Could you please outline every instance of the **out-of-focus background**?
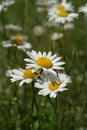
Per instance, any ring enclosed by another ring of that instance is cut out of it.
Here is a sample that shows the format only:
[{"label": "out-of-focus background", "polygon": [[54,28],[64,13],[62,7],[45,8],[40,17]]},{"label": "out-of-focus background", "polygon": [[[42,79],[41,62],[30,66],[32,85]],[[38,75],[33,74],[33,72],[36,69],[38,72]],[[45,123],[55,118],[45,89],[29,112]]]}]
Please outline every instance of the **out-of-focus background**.
[{"label": "out-of-focus background", "polygon": [[[56,130],[87,130],[87,16],[80,12],[78,18],[71,23],[73,27],[69,28],[66,24],[64,32],[66,38],[62,39],[52,40],[52,34],[59,31],[57,26],[53,26],[49,24],[47,11],[42,11],[47,8],[45,6],[42,10],[38,7],[40,6],[36,4],[36,0],[15,0],[14,4],[7,7],[4,11],[0,11],[0,130],[33,130],[33,128],[30,128],[30,118],[31,110],[32,94],[30,85],[24,83],[23,87],[19,87],[19,85],[17,82],[13,83],[10,82],[10,78],[6,76],[7,74],[7,70],[25,66],[24,58],[26,57],[26,54],[20,50],[15,52],[15,48],[6,48],[1,45],[2,41],[9,40],[11,36],[18,35],[22,35],[27,36],[27,40],[32,46],[31,50],[40,51],[45,51],[47,52],[51,50],[54,43],[55,47],[54,53],[58,53],[66,63],[64,67],[67,74],[71,75],[72,83],[68,85],[68,91],[62,92],[64,93],[59,93],[58,98],[58,106],[56,122],[55,126]],[[54,109],[54,99],[50,99],[50,102],[48,97],[38,96],[37,94],[39,112],[40,116],[41,124],[41,130],[53,130],[51,127]],[[68,2],[72,2],[75,12],[79,13],[78,12],[78,7],[85,5],[86,0],[67,0]],[[38,123],[36,111],[35,109],[34,111],[33,117],[34,121],[34,130],[38,130]],[[1,4],[3,0],[0,0]]]}]

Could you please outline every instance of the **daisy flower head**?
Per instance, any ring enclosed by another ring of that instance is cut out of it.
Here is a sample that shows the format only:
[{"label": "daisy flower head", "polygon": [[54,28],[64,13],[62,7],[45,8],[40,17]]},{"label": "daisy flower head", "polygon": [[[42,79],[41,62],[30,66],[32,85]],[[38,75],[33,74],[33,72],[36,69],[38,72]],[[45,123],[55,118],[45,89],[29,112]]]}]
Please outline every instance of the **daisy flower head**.
[{"label": "daisy flower head", "polygon": [[44,78],[43,76],[42,78],[41,76],[42,82],[39,82],[39,80],[35,83],[35,87],[40,89],[38,93],[38,95],[43,95],[44,96],[49,95],[51,99],[52,98],[56,98],[58,92],[63,92],[61,91],[67,90],[66,86],[68,82],[69,84],[70,80],[68,76],[64,77],[66,76],[62,75],[60,76],[61,78],[59,81],[59,75],[54,75],[51,73],[49,74],[45,74]]},{"label": "daisy flower head", "polygon": [[56,4],[48,10],[50,14],[51,11],[57,13],[55,12],[62,11],[73,11],[73,7],[70,1],[69,3],[67,2],[65,1],[67,0],[62,0],[62,2],[57,4]]},{"label": "daisy flower head", "polygon": [[15,1],[13,0],[4,0],[6,1],[2,1],[2,5],[4,6],[8,6],[7,7],[15,3]]},{"label": "daisy flower head", "polygon": [[39,36],[43,35],[44,31],[45,33],[45,28],[43,26],[39,25],[35,26],[33,29],[33,33],[34,31],[35,36],[39,37]]},{"label": "daisy flower head", "polygon": [[69,76],[64,73],[58,73],[58,78],[59,76],[60,83],[64,84],[71,83],[71,79],[70,76]]},{"label": "daisy flower head", "polygon": [[12,24],[9,24],[5,26],[6,29],[10,31],[22,31],[23,29],[21,26]]},{"label": "daisy flower head", "polygon": [[[19,33],[15,35],[13,35],[12,34],[11,39],[19,39],[23,41],[25,41],[29,38],[25,35],[23,35]],[[15,27],[18,28],[17,24]]]},{"label": "daisy flower head", "polygon": [[56,74],[55,70],[59,70],[63,69],[62,65],[63,65],[66,63],[59,60],[63,57],[58,57],[57,54],[52,55],[52,52],[51,51],[47,53],[45,52],[42,53],[40,52],[37,53],[36,51],[32,50],[30,53],[28,50],[27,55],[30,57],[28,58],[23,59],[27,62],[26,67],[27,68],[31,68],[31,67],[35,69],[36,70],[41,69],[46,72],[51,72],[55,74]]},{"label": "daisy flower head", "polygon": [[55,32],[52,34],[51,33],[50,39],[54,41],[56,41],[63,38],[63,33],[59,33]]},{"label": "daisy flower head", "polygon": [[54,13],[56,12],[52,12],[48,13],[49,19],[49,21],[52,21],[56,23],[60,23],[64,24],[66,22],[70,22],[74,20],[74,18],[77,18],[78,16],[78,14],[76,13],[72,13],[65,11],[57,11],[59,12]]},{"label": "daisy flower head", "polygon": [[79,12],[83,12],[83,13],[87,14],[87,3],[83,6],[79,7],[78,11],[79,9]]},{"label": "daisy flower head", "polygon": [[16,69],[10,70],[10,74],[12,74],[8,76],[12,78],[11,79],[10,78],[11,82],[20,81],[19,86],[21,86],[25,83],[28,83],[26,84],[30,83],[35,79],[36,79],[39,74],[39,71],[34,71],[34,73],[32,68],[24,69],[18,68],[20,69]]},{"label": "daisy flower head", "polygon": [[72,28],[74,28],[74,24],[72,23],[65,23],[64,26],[64,30],[74,29]]},{"label": "daisy flower head", "polygon": [[3,9],[3,6],[4,5],[0,4],[0,13]]},{"label": "daisy flower head", "polygon": [[49,6],[57,3],[57,0],[37,0],[36,3],[38,5],[42,5]]},{"label": "daisy flower head", "polygon": [[40,12],[48,11],[48,7],[57,3],[57,0],[37,0],[36,3],[38,7],[37,6],[37,11]]},{"label": "daisy flower head", "polygon": [[20,50],[25,51],[31,48],[31,44],[26,41],[21,39],[22,38],[11,38],[11,39],[6,41],[2,41],[2,46],[5,47],[17,47],[17,49],[22,49]]}]

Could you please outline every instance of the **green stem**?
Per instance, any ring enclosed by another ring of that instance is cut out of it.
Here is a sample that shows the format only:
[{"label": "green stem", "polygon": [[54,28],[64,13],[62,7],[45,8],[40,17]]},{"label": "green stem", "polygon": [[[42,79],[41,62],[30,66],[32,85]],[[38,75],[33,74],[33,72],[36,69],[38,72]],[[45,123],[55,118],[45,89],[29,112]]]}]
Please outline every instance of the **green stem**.
[{"label": "green stem", "polygon": [[66,55],[64,53],[65,39],[65,35],[64,24],[61,23],[60,26],[60,31],[63,35],[63,37],[60,42],[59,46],[59,50],[62,54]]},{"label": "green stem", "polygon": [[34,85],[32,81],[32,90],[33,94],[31,107],[31,126],[29,127],[33,128],[34,124],[33,123],[33,114],[34,102]]},{"label": "green stem", "polygon": [[[40,117],[39,113],[38,106],[36,98],[35,97],[35,106],[37,113],[38,120],[39,124],[39,130],[41,130],[40,127],[41,129],[40,125],[41,127],[40,122]],[[34,96],[36,97],[36,95]],[[35,91],[36,93],[36,90]]]},{"label": "green stem", "polygon": [[3,34],[3,38],[6,39],[7,38],[6,33],[5,23],[4,14],[4,10],[2,8],[2,22]]},{"label": "green stem", "polygon": [[55,126],[57,122],[56,123],[57,111],[57,98],[56,96],[55,103],[55,108],[53,118],[52,120],[53,124],[52,128],[55,129]]},{"label": "green stem", "polygon": [[57,124],[56,120],[57,114],[57,98],[56,96],[55,102],[55,106],[54,119],[54,130],[55,128],[56,123]]},{"label": "green stem", "polygon": [[54,54],[56,46],[56,43],[54,41],[51,45],[51,50],[53,54]]},{"label": "green stem", "polygon": [[33,118],[33,114],[34,104],[37,112],[37,114],[39,125],[39,130],[40,130],[41,126],[40,128],[40,120],[39,113],[38,106],[36,98],[36,89],[34,87],[34,82],[32,82],[32,87],[33,97],[32,101],[31,114],[31,127],[35,126],[34,125],[32,120]]},{"label": "green stem", "polygon": [[65,41],[65,35],[64,24],[61,24],[61,30],[63,34],[63,44]]},{"label": "green stem", "polygon": [[29,13],[28,15],[29,9],[28,4],[29,6],[29,0],[24,0],[25,4],[24,15],[24,21],[25,19],[24,24],[24,33],[27,34],[27,31],[28,27],[27,29],[28,25],[28,20],[29,16],[28,18]]}]

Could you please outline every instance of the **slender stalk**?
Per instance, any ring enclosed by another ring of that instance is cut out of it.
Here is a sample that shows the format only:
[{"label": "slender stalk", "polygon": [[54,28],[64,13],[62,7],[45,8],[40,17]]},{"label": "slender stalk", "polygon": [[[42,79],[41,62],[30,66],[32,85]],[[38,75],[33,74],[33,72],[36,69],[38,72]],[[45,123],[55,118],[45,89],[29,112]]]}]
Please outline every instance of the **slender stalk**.
[{"label": "slender stalk", "polygon": [[65,35],[64,24],[61,24],[62,31],[63,35],[63,44],[65,41]]},{"label": "slender stalk", "polygon": [[54,54],[56,49],[56,42],[55,41],[51,43],[51,48],[52,54]]},{"label": "slender stalk", "polygon": [[65,57],[64,51],[65,49],[64,50],[65,40],[65,35],[64,24],[60,23],[60,31],[63,35],[63,37],[60,42],[59,47],[59,51],[63,54],[64,54]]},{"label": "slender stalk", "polygon": [[56,121],[57,113],[57,98],[56,96],[55,102],[55,106],[54,119],[54,130],[55,128]]},{"label": "slender stalk", "polygon": [[3,38],[6,39],[7,38],[6,33],[5,23],[4,14],[4,9],[2,9],[1,17],[2,21],[3,34]]},{"label": "slender stalk", "polygon": [[24,0],[25,4],[24,15],[24,33],[27,34],[28,22],[28,20],[29,16],[28,18],[29,13],[28,15],[29,9],[28,4],[29,6],[29,0]]},{"label": "slender stalk", "polygon": [[54,130],[55,128],[56,121],[57,113],[57,98],[56,96],[55,103],[53,110],[54,108],[54,112],[53,117],[51,122],[51,126],[53,129]]},{"label": "slender stalk", "polygon": [[40,130],[41,126],[40,128],[40,120],[39,113],[38,106],[36,98],[36,89],[34,87],[34,82],[32,82],[32,87],[33,97],[32,101],[31,114],[31,127],[35,126],[34,125],[33,118],[33,112],[34,106],[35,106],[37,113],[38,120],[39,124],[39,130]]},{"label": "slender stalk", "polygon": [[32,81],[32,90],[33,94],[31,107],[31,126],[29,127],[33,128],[34,124],[33,123],[33,114],[34,102],[34,85]]},{"label": "slender stalk", "polygon": [[41,129],[40,121],[40,117],[39,113],[38,106],[36,98],[36,89],[35,91],[35,101],[34,99],[35,103],[35,107],[37,112],[37,114],[39,125],[39,130],[41,130],[40,127]]}]

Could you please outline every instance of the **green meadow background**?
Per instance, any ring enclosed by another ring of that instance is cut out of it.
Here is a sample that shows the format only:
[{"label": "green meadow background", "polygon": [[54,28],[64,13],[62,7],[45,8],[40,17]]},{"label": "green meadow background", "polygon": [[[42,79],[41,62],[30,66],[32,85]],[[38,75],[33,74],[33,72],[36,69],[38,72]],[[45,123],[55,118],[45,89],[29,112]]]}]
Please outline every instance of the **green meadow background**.
[{"label": "green meadow background", "polygon": [[[25,68],[24,58],[28,56],[23,52],[19,50],[15,51],[15,48],[6,48],[2,47],[1,43],[2,41],[10,39],[10,36],[20,33],[28,37],[28,42],[30,42],[32,46],[31,50],[39,51],[43,52],[44,51],[49,52],[51,49],[53,42],[49,37],[53,32],[59,31],[57,27],[44,27],[45,31],[42,35],[38,37],[34,35],[33,28],[38,25],[43,26],[44,21],[48,21],[47,12],[37,12],[36,0],[15,0],[14,4],[8,7],[8,10],[4,12],[4,22],[1,11],[0,14],[0,29],[4,25],[11,24],[19,25],[24,29],[20,32],[14,31],[7,31],[6,29],[4,33],[2,28],[0,31],[0,130],[87,130],[87,17],[84,17],[84,14],[79,14],[78,18],[71,22],[76,26],[72,29],[65,31],[65,38],[61,44],[61,40],[56,41],[54,53],[58,53],[59,56],[62,56],[62,60],[66,61],[65,68],[65,72],[72,78],[72,83],[68,85],[68,91],[63,92],[58,94],[57,106],[56,115],[54,119],[55,105],[55,99],[50,99],[49,96],[40,96],[36,93],[37,102],[38,108],[38,113],[34,106],[32,119],[33,121],[33,126],[31,126],[31,112],[32,96],[33,98],[32,92],[31,85],[25,84],[20,88],[18,82],[12,83],[10,82],[10,78],[6,76],[6,70],[21,67]],[[87,2],[86,0],[67,0],[71,1],[75,8],[75,12],[77,12],[79,7],[83,5]],[[40,126],[38,125],[40,120]],[[39,122],[38,120],[39,117]]]}]

